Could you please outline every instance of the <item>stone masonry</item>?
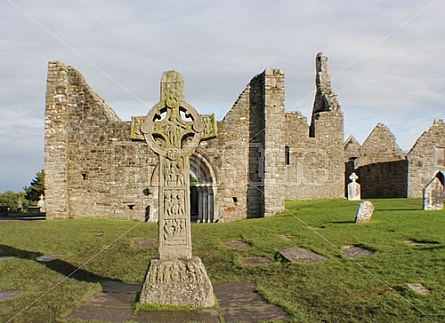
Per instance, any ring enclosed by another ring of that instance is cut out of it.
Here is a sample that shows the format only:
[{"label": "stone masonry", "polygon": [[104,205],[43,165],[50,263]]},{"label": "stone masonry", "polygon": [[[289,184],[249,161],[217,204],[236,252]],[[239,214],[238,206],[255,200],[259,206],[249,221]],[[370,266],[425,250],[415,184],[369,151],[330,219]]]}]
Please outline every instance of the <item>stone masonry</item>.
[{"label": "stone masonry", "polygon": [[[191,208],[197,222],[235,221],[240,219],[267,216],[284,211],[284,199],[309,199],[345,197],[350,175],[355,172],[359,177],[363,198],[378,197],[422,197],[423,188],[440,172],[445,171],[445,126],[442,120],[435,120],[431,128],[421,135],[408,154],[400,150],[389,128],[379,123],[361,146],[351,135],[345,142],[343,114],[330,82],[327,56],[320,52],[315,59],[315,80],[316,92],[310,121],[299,112],[286,112],[284,104],[285,89],[284,70],[269,68],[252,78],[224,118],[217,122],[212,115],[202,117],[215,134],[205,138],[190,157],[190,172],[198,181],[191,184]],[[149,148],[138,128],[141,117],[134,117],[131,121],[122,121],[100,96],[92,90],[81,74],[72,67],[56,61],[49,63],[45,115],[45,172],[46,176],[45,205],[48,219],[71,218],[116,218],[152,221],[158,221],[159,159]]]}]

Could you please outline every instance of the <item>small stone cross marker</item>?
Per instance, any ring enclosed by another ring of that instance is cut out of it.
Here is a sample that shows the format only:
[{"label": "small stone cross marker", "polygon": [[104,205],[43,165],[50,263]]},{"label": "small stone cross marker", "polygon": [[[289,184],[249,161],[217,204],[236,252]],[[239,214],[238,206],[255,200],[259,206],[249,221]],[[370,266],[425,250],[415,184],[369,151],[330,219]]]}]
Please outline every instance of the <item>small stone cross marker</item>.
[{"label": "small stone cross marker", "polygon": [[359,178],[354,172],[350,175],[349,179],[350,178],[352,182],[348,184],[347,188],[348,190],[348,200],[352,201],[361,199],[361,185],[355,181]]},{"label": "small stone cross marker", "polygon": [[359,178],[355,173],[354,171],[350,176],[349,179],[350,177],[351,181],[355,183],[358,178]]},{"label": "small stone cross marker", "polygon": [[184,83],[181,75],[175,71],[164,72],[161,82],[161,90],[160,101],[150,110],[141,126],[141,130],[149,146],[159,157],[159,247],[159,258],[151,261],[142,290],[140,299],[141,303],[163,305],[213,306],[214,302],[212,286],[201,260],[197,257],[192,257],[190,222],[189,158],[199,143],[204,132],[205,125],[197,111],[184,100]]}]

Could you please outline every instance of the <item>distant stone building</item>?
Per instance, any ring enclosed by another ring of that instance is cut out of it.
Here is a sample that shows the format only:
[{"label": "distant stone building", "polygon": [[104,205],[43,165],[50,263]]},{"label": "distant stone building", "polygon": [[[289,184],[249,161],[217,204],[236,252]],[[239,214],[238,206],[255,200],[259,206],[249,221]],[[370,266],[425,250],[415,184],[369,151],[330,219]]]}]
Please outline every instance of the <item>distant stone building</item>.
[{"label": "distant stone building", "polygon": [[[355,171],[361,184],[363,197],[421,197],[423,188],[438,172],[444,170],[445,129],[442,120],[436,120],[431,129],[421,136],[408,154],[401,151],[390,131],[382,123],[377,126],[361,146],[352,136],[344,142],[343,112],[331,87],[326,54],[319,53],[316,57],[316,92],[310,124],[299,112],[284,112],[284,71],[277,69],[268,69],[253,78],[221,121],[216,121],[212,115],[204,116],[208,133],[190,159],[191,174],[196,180],[191,185],[191,199],[192,219],[201,222],[234,221],[245,218],[267,216],[284,211],[284,199],[311,199],[344,197],[350,174]],[[139,130],[141,117],[135,117],[130,121],[122,121],[113,110],[90,87],[79,72],[61,62],[49,62],[45,117],[45,171],[46,179],[45,202],[47,218],[119,218],[143,221],[157,221],[157,186],[159,173],[157,156],[150,151]]]}]

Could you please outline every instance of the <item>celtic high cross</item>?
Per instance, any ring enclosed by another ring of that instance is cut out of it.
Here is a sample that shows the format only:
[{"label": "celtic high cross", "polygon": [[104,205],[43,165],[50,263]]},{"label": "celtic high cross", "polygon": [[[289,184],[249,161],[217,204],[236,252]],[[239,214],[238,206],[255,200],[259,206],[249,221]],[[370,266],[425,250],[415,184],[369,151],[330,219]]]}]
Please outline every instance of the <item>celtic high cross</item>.
[{"label": "celtic high cross", "polygon": [[161,90],[160,101],[150,110],[140,128],[149,146],[159,157],[159,206],[158,210],[159,218],[158,226],[159,234],[159,259],[152,259],[147,272],[140,299],[141,303],[149,304],[168,305],[213,306],[214,302],[212,286],[201,260],[197,257],[192,257],[190,222],[189,158],[198,145],[204,132],[205,125],[197,111],[184,100],[184,83],[181,75],[175,71],[164,72],[161,82]]},{"label": "celtic high cross", "polygon": [[141,129],[150,148],[159,155],[159,175],[160,181],[159,186],[159,245],[160,259],[190,258],[192,254],[191,249],[189,183],[189,158],[199,143],[205,127],[204,123],[195,109],[184,100],[183,82],[180,74],[174,71],[164,73],[161,83],[161,93],[160,102],[152,108],[145,119]]}]

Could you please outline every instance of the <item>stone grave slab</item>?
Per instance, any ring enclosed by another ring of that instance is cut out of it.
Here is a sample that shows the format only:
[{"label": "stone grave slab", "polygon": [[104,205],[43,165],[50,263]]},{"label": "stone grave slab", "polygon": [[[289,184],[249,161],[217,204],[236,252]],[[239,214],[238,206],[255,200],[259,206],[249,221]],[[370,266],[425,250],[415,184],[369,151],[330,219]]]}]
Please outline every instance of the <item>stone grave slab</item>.
[{"label": "stone grave slab", "polygon": [[155,239],[145,238],[134,238],[133,240],[133,244],[134,248],[143,249],[148,249],[152,248],[156,245],[156,241]]},{"label": "stone grave slab", "polygon": [[42,262],[49,262],[58,259],[64,255],[56,254],[48,254],[46,255],[38,256],[36,259],[37,261]]},{"label": "stone grave slab", "polygon": [[374,254],[376,252],[374,251],[360,246],[352,245],[343,245],[342,247],[344,251],[343,251],[346,256],[350,258],[356,258],[369,256]]},{"label": "stone grave slab", "polygon": [[280,250],[279,253],[280,255],[287,260],[292,263],[311,263],[322,262],[328,260],[328,258],[324,256],[318,254],[307,249],[299,247],[290,247]]},{"label": "stone grave slab", "polygon": [[427,295],[431,294],[431,291],[421,284],[419,283],[408,283],[407,286],[411,289],[417,293],[421,295]]},{"label": "stone grave slab", "polygon": [[405,242],[410,245],[413,246],[428,246],[435,245],[439,244],[439,242],[433,241],[424,241],[410,240],[406,240]]},{"label": "stone grave slab", "polygon": [[285,234],[281,234],[279,235],[280,237],[281,238],[286,241],[292,241],[292,239],[288,236],[290,235]]},{"label": "stone grave slab", "polygon": [[248,244],[239,240],[230,240],[232,241],[225,242],[224,245],[229,248],[237,250],[247,250],[251,248],[252,247]]},{"label": "stone grave slab", "polygon": [[245,259],[244,257],[241,263],[243,266],[258,266],[270,264],[275,262],[271,259],[266,257],[246,257]]},{"label": "stone grave slab", "polygon": [[0,261],[5,260],[11,259],[12,258],[16,258],[12,256],[0,256]]},{"label": "stone grave slab", "polygon": [[373,214],[374,210],[374,205],[369,201],[364,201],[359,204],[357,210],[355,219],[355,223],[364,223],[369,222]]},{"label": "stone grave slab", "polygon": [[11,299],[18,297],[24,294],[24,291],[20,290],[11,290],[1,291],[0,289],[0,301]]},{"label": "stone grave slab", "polygon": [[66,318],[70,320],[90,321],[111,322],[118,322],[120,323],[129,321],[132,317],[133,313],[132,309],[119,308],[115,307],[106,307],[85,305],[80,307],[76,309],[69,315]]},{"label": "stone grave slab", "polygon": [[256,292],[255,284],[252,282],[235,282],[231,283],[222,283],[214,286],[214,290],[219,302],[220,307],[219,312],[223,317],[223,322],[244,322],[249,323],[275,321],[286,321],[289,319],[289,315],[281,308],[272,304],[269,304],[261,295]]}]

